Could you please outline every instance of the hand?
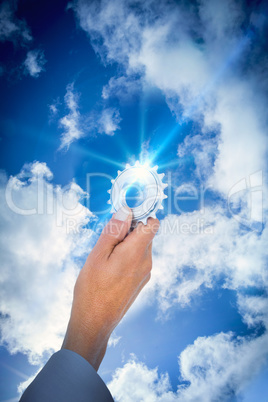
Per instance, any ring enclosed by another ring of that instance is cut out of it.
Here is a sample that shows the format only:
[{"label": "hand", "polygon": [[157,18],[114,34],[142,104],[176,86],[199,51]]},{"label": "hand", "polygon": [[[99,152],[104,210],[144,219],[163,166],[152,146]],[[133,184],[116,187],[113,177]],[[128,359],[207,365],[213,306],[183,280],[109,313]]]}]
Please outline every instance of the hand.
[{"label": "hand", "polygon": [[84,266],[79,275],[74,290],[74,296],[70,320],[62,348],[72,350],[82,356],[97,370],[104,356],[110,335],[150,278],[152,266],[152,240],[159,227],[158,219],[149,218],[146,226],[141,223],[128,235],[132,219],[131,209],[125,208],[118,211],[105,227],[97,243],[89,255]]}]

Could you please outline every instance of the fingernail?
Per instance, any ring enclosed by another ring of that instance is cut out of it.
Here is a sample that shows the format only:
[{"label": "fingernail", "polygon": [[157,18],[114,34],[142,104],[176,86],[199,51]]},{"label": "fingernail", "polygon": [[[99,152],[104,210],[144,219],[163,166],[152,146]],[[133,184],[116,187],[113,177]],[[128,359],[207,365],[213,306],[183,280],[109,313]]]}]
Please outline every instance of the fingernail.
[{"label": "fingernail", "polygon": [[114,219],[122,221],[126,221],[131,214],[132,214],[131,209],[130,209],[126,207],[121,207],[114,215]]}]

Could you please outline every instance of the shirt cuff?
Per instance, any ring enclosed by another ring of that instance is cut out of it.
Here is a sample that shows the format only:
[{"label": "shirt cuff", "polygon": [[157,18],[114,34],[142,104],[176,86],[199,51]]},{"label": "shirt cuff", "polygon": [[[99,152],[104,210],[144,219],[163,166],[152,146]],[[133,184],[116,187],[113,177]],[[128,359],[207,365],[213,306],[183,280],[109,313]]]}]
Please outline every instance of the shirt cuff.
[{"label": "shirt cuff", "polygon": [[21,397],[20,402],[89,402],[112,402],[114,401],[107,387],[95,370],[83,357],[76,353],[66,349],[62,349],[54,354],[25,391]]}]

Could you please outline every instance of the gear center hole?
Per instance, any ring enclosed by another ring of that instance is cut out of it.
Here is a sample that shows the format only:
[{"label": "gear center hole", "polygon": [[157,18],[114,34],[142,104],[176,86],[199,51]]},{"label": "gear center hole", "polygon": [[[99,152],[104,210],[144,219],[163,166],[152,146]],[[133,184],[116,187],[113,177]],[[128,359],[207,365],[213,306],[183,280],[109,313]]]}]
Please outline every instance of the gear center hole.
[{"label": "gear center hole", "polygon": [[140,206],[145,200],[146,196],[145,191],[145,184],[139,181],[135,182],[130,184],[126,187],[125,195],[125,199],[126,203],[129,208],[134,208]]}]

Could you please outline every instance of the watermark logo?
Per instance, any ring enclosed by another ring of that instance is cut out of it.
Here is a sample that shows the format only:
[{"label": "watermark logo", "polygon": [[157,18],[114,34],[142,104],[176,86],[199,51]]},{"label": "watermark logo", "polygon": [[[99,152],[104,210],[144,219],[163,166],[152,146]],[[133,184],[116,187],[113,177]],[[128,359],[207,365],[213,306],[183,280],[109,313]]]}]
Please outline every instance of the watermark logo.
[{"label": "watermark logo", "polygon": [[[91,228],[98,233],[100,226],[100,222],[107,222],[110,218],[110,211],[111,207],[107,202],[110,196],[107,192],[111,187],[112,176],[104,173],[87,173],[86,178],[86,192],[73,182],[71,186],[64,188],[54,186],[41,174],[30,174],[22,177],[12,177],[8,182],[5,193],[6,202],[10,210],[17,214],[26,216],[41,215],[54,215],[56,227],[65,226],[68,233],[76,233],[84,230],[82,215],[89,213],[92,218]],[[158,211],[158,217],[172,215],[175,222],[171,225],[167,219],[166,231],[170,233],[193,234],[212,234],[214,226],[211,215],[206,213],[208,200],[212,206],[209,192],[213,192],[213,188],[209,186],[196,185],[192,183],[181,183],[178,187],[176,178],[169,171],[165,181],[169,184],[166,193],[168,197],[163,203],[163,209]],[[222,206],[226,205],[225,215],[229,215],[242,226],[254,231],[261,232],[263,227],[263,172],[260,170],[242,179],[232,186],[225,200],[218,195]],[[134,192],[136,194],[133,199],[130,195],[129,200],[135,202],[135,198],[142,203],[141,190],[137,187]],[[216,197],[213,201],[214,207],[218,201]],[[93,184],[94,180],[97,184],[98,192]],[[192,217],[188,218],[191,212]],[[192,209],[188,210],[190,205]],[[214,194],[218,194],[215,190]]]}]

